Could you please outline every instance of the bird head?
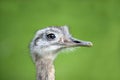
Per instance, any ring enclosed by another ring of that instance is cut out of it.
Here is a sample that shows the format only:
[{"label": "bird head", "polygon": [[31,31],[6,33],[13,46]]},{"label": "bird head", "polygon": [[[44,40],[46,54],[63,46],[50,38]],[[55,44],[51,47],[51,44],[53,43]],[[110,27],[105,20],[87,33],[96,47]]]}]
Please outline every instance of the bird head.
[{"label": "bird head", "polygon": [[33,59],[37,58],[36,57],[36,56],[40,58],[47,58],[54,59],[58,51],[59,52],[61,50],[66,48],[77,47],[83,46],[84,47],[88,47],[92,46],[92,43],[90,42],[80,40],[73,38],[70,34],[67,26],[63,26],[59,27],[50,27],[40,30],[37,31],[34,38],[33,39],[31,43],[30,48]]}]

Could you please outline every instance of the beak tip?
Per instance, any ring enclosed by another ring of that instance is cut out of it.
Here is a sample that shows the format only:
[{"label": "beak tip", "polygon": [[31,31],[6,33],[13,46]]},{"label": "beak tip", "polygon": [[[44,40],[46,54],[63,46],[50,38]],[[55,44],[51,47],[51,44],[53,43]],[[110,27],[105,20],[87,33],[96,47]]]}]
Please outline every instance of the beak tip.
[{"label": "beak tip", "polygon": [[88,42],[88,47],[92,47],[93,45],[93,43],[92,42]]}]

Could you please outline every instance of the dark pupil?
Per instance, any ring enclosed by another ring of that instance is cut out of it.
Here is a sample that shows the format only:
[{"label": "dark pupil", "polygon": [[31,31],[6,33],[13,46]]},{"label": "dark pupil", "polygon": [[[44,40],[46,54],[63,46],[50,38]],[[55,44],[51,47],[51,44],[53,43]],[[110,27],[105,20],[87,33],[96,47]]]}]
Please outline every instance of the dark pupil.
[{"label": "dark pupil", "polygon": [[57,37],[52,33],[51,33],[47,35],[47,38],[50,39],[55,39]]}]

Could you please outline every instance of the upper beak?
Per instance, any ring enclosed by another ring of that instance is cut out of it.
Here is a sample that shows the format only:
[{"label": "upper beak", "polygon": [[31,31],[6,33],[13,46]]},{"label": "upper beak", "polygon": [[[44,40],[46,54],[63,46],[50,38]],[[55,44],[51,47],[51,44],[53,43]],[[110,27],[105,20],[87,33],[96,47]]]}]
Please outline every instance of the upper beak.
[{"label": "upper beak", "polygon": [[93,46],[92,42],[79,40],[73,38],[69,38],[69,39],[64,41],[65,47],[81,47],[79,46],[84,47],[89,47]]}]

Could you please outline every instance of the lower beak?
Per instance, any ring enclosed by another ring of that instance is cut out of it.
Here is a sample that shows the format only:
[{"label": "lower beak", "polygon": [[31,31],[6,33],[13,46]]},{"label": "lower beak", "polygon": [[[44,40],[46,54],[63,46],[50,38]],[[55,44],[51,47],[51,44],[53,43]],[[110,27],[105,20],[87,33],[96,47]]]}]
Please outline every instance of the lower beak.
[{"label": "lower beak", "polygon": [[66,47],[92,47],[93,46],[92,42],[87,41],[77,40],[73,38],[70,38],[70,40],[66,42],[65,43]]}]

